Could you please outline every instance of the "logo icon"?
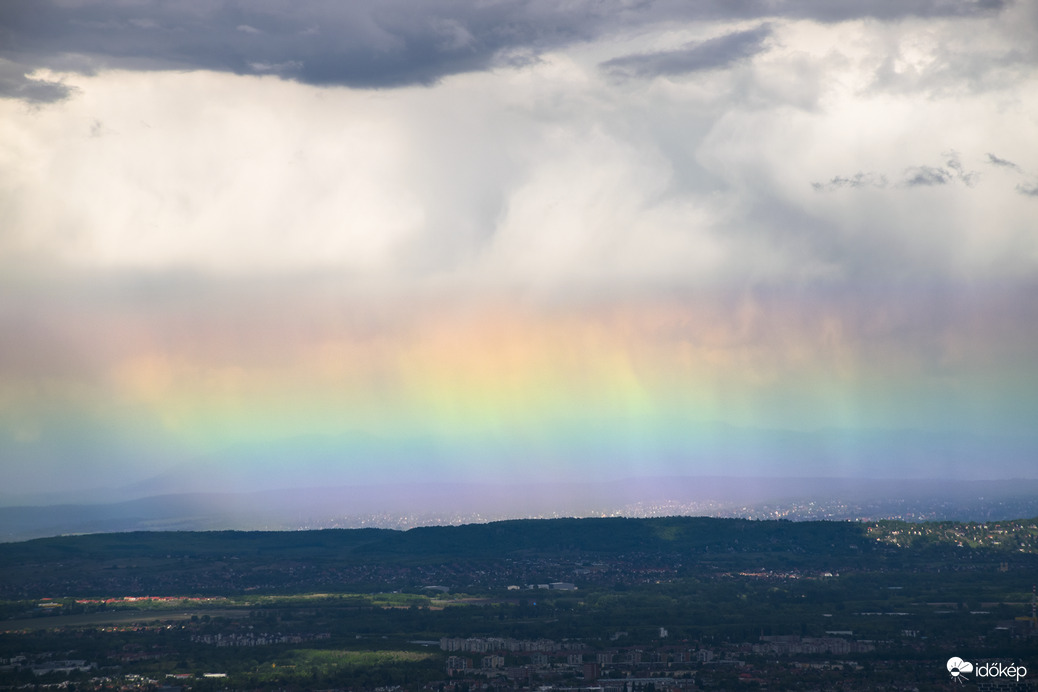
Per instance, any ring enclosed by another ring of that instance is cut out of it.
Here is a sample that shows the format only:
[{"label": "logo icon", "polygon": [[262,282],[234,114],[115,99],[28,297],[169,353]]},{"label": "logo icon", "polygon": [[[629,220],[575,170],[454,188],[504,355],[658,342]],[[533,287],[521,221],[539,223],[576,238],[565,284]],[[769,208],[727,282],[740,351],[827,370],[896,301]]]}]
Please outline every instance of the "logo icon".
[{"label": "logo icon", "polygon": [[961,681],[968,679],[964,674],[967,673],[972,673],[974,669],[973,664],[958,657],[953,657],[947,660],[946,667],[952,678]]}]

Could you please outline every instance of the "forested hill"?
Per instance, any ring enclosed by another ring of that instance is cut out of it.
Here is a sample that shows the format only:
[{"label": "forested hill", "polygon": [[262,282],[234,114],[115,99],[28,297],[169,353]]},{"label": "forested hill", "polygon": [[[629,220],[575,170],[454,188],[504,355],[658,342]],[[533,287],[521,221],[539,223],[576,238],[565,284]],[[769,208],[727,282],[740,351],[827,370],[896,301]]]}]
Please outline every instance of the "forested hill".
[{"label": "forested hill", "polygon": [[865,524],[846,522],[814,522],[762,521],[690,517],[640,519],[612,518],[517,520],[458,526],[421,527],[405,531],[385,529],[336,529],[285,532],[243,531],[183,532],[140,532],[63,536],[0,545],[0,563],[14,564],[29,560],[47,562],[71,559],[116,559],[128,557],[247,557],[276,556],[288,559],[328,559],[369,562],[453,558],[490,558],[529,554],[586,553],[590,555],[613,555],[629,553],[681,553],[724,552],[734,548],[741,552],[836,551],[871,549],[876,541],[868,537]]},{"label": "forested hill", "polygon": [[0,545],[0,598],[34,598],[49,595],[107,594],[226,593],[254,589],[278,590],[335,589],[391,590],[442,584],[452,589],[491,588],[547,582],[607,583],[741,572],[811,575],[843,570],[908,569],[998,569],[1004,566],[1038,568],[1038,519],[971,524],[948,522],[915,524],[889,521],[874,523],[761,521],[691,517],[644,519],[615,518],[524,520],[408,530],[368,529],[285,532],[142,532],[55,537]]}]

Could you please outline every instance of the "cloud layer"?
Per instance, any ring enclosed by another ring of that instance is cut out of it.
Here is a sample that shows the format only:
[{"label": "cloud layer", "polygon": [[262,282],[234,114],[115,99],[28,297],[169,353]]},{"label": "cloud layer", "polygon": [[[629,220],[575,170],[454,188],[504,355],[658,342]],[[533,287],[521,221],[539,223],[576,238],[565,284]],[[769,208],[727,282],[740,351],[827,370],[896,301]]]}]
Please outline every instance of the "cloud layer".
[{"label": "cloud layer", "polygon": [[[445,76],[529,62],[542,53],[626,31],[641,30],[677,22],[724,22],[776,17],[833,22],[865,18],[892,20],[911,17],[984,17],[1003,9],[1004,3],[995,0],[955,3],[932,0],[909,2],[830,3],[807,1],[768,2],[632,3],[624,1],[563,3],[507,1],[482,3],[437,0],[416,5],[402,0],[290,5],[278,0],[214,4],[146,2],[124,3],[98,1],[10,0],[0,12],[5,57],[11,71],[45,68],[90,74],[99,69],[204,69],[243,74],[274,74],[308,84],[376,88],[433,83]],[[767,29],[758,29],[716,38],[684,49],[616,58],[609,66],[615,70],[669,74],[719,65],[755,53]],[[0,82],[4,95],[49,103],[60,93],[30,77]]]}]

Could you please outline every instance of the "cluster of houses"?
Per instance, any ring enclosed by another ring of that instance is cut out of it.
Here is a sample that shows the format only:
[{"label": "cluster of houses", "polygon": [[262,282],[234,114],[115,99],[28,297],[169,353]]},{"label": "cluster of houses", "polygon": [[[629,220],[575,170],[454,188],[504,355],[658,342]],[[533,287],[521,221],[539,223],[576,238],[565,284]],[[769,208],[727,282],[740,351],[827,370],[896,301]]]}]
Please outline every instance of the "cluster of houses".
[{"label": "cluster of houses", "polygon": [[[714,652],[705,649],[691,650],[678,646],[649,651],[631,647],[594,651],[585,643],[576,641],[559,642],[547,639],[526,640],[492,637],[471,637],[467,638],[444,638],[439,641],[441,650],[451,653],[446,659],[446,669],[449,676],[483,676],[508,679],[517,682],[554,677],[581,677],[587,681],[599,680],[605,670],[615,670],[655,672],[654,680],[658,683],[662,677],[674,682],[673,689],[683,689],[695,677],[690,664],[714,661]],[[628,682],[633,679],[629,673]]]},{"label": "cluster of houses", "polygon": [[246,647],[263,646],[275,644],[293,644],[311,640],[330,639],[330,633],[303,634],[273,634],[249,632],[245,633],[191,635],[191,642],[208,644],[220,647]]},{"label": "cluster of houses", "polygon": [[[834,632],[824,637],[778,636],[762,636],[758,642],[739,645],[718,653],[710,649],[689,647],[688,643],[654,647],[620,646],[596,650],[580,641],[526,640],[492,637],[446,638],[440,639],[440,649],[450,654],[446,661],[446,673],[453,678],[487,678],[487,684],[521,686],[535,682],[575,680],[602,690],[624,690],[641,689],[651,683],[656,690],[683,690],[692,688],[704,665],[709,670],[729,670],[741,680],[753,682],[755,678],[744,657],[750,655],[768,655],[781,657],[806,654],[845,655],[875,651],[874,642],[850,639],[852,632]],[[827,671],[836,669],[831,662],[826,661],[823,665]],[[660,629],[660,638],[667,638],[666,629]],[[611,639],[616,640],[627,633],[619,632]]]}]

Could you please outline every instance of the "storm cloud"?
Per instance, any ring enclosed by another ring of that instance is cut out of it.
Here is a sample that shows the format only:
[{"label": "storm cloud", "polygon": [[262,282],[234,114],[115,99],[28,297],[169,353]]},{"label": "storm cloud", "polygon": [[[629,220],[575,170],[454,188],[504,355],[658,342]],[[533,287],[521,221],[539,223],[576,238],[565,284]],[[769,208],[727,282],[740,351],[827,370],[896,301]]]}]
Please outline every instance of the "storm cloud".
[{"label": "storm cloud", "polygon": [[[618,0],[603,3],[586,0],[565,4],[513,0],[491,3],[433,0],[416,4],[405,0],[295,3],[272,0],[205,4],[149,1],[130,3],[95,1],[9,0],[0,9],[0,55],[29,74],[40,68],[88,74],[100,69],[169,70],[203,69],[243,74],[271,74],[308,84],[374,88],[432,84],[446,76],[529,62],[545,51],[643,27],[704,21],[717,22],[786,18],[836,22],[868,17],[887,19],[951,16],[986,16],[1001,10],[1004,3],[994,0],[955,3],[933,0],[908,2],[834,3],[811,0],[682,3],[676,2],[631,3]],[[607,69],[640,75],[673,74],[724,65],[758,51],[769,30],[762,26],[668,51],[615,58],[605,63]],[[0,79],[0,95],[47,103],[66,94],[43,80]]]}]

